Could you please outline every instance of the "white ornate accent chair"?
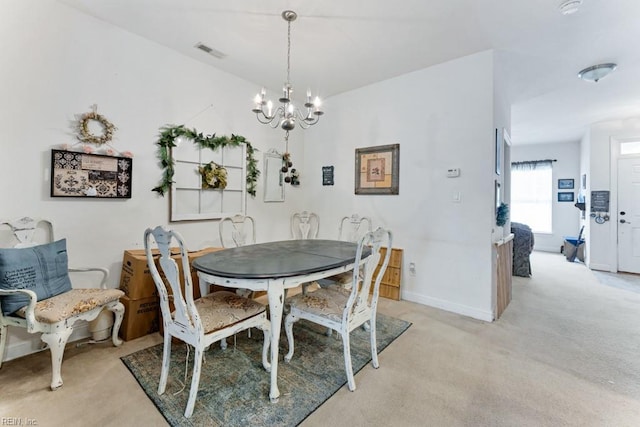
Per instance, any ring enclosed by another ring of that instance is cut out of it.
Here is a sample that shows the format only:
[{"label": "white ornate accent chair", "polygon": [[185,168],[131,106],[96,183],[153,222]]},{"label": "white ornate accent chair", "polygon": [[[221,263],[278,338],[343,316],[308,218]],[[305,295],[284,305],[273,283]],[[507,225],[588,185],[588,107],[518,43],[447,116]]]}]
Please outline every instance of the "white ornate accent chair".
[{"label": "white ornate accent chair", "polygon": [[[0,365],[1,365],[8,334],[8,326],[24,328],[30,333],[41,333],[41,340],[49,346],[52,360],[52,370],[51,391],[62,387],[61,367],[66,344],[76,322],[81,320],[91,321],[97,318],[104,309],[112,311],[115,316],[112,332],[112,341],[115,346],[122,345],[118,335],[124,312],[124,307],[118,299],[125,294],[119,289],[107,289],[106,282],[109,271],[105,268],[68,268],[68,257],[66,247],[66,239],[54,240],[52,223],[46,219],[25,217],[14,220],[0,222],[0,227],[9,227],[13,247],[0,249],[0,326]],[[80,289],[72,288],[69,272],[100,276],[101,280],[98,288]],[[46,243],[38,244],[33,236],[40,235],[43,230],[47,236]]]},{"label": "white ornate accent chair", "polygon": [[[266,312],[266,306],[255,301],[227,291],[213,292],[194,301],[193,296],[193,287],[187,251],[182,236],[177,232],[159,226],[153,229],[149,228],[144,233],[144,244],[149,268],[160,297],[160,306],[163,318],[164,340],[162,367],[158,389],[158,395],[165,392],[169,372],[172,336],[194,347],[195,351],[193,371],[189,396],[184,415],[188,418],[192,415],[198,391],[203,354],[206,348],[216,341],[220,341],[241,331],[255,327],[262,330],[264,334],[264,341],[262,355],[262,363],[266,370],[270,372],[270,364],[268,360],[268,354],[270,339],[270,324]],[[172,258],[170,249],[173,240],[178,243],[184,283],[184,292],[180,284],[178,264]],[[152,252],[153,240],[161,255],[157,261],[167,282],[162,279]],[[174,310],[170,305],[170,299],[173,304]]]},{"label": "white ornate accent chair", "polygon": [[313,212],[303,211],[294,213],[291,218],[291,230],[293,239],[316,239],[319,231],[319,216]]},{"label": "white ornate accent chair", "polygon": [[[359,269],[354,269],[352,276],[352,285],[350,289],[339,286],[331,286],[327,288],[321,288],[307,295],[299,294],[289,299],[290,311],[285,320],[285,329],[288,341],[289,350],[285,357],[285,362],[289,362],[292,358],[294,351],[294,345],[293,324],[301,319],[305,319],[336,331],[341,335],[343,343],[344,360],[349,390],[354,391],[356,387],[353,375],[350,348],[350,332],[369,321],[369,326],[372,360],[372,364],[375,369],[379,367],[376,342],[376,317],[380,283],[389,262],[391,251],[387,249],[381,268],[376,270],[381,256],[380,247],[392,248],[392,236],[390,231],[379,228],[373,232],[366,233],[359,242],[356,257],[356,266],[361,262],[363,252],[367,247],[371,248],[371,254]],[[370,291],[373,286],[373,292],[370,296]]]},{"label": "white ornate accent chair", "polygon": [[231,247],[238,247],[256,243],[255,226],[255,221],[252,217],[238,214],[231,217],[226,217],[220,220],[219,225],[219,233],[222,246],[226,248]]}]

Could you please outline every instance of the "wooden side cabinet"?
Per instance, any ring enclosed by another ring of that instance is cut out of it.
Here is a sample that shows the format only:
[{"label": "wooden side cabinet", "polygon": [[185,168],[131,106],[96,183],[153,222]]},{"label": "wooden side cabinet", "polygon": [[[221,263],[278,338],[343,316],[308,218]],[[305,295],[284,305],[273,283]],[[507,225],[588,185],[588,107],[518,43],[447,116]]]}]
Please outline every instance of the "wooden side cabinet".
[{"label": "wooden side cabinet", "polygon": [[511,234],[501,241],[495,244],[497,256],[496,264],[497,272],[496,308],[495,319],[497,320],[502,314],[510,302],[512,297],[512,270],[513,248],[513,234]]},{"label": "wooden side cabinet", "polygon": [[[403,251],[402,249],[392,248],[390,259],[385,273],[383,276],[380,287],[380,297],[396,300],[400,300],[400,293],[401,275]],[[386,248],[381,248],[381,254],[380,265],[376,268],[376,274],[386,254]]]}]

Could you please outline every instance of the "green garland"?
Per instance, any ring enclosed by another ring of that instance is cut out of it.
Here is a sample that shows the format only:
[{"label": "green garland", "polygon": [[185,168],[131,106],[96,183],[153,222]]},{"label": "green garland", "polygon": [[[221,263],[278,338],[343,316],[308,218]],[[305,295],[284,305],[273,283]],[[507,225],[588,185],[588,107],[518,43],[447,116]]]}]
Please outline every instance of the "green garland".
[{"label": "green garland", "polygon": [[254,156],[254,149],[249,141],[240,135],[222,136],[217,137],[215,134],[206,136],[198,132],[194,129],[185,128],[183,124],[179,126],[166,126],[160,129],[160,138],[156,144],[159,148],[158,156],[164,170],[161,184],[151,190],[158,193],[162,196],[169,191],[173,182],[174,170],[174,163],[170,155],[170,148],[178,146],[174,141],[179,137],[184,137],[192,140],[201,148],[207,148],[214,150],[227,146],[234,147],[238,147],[242,144],[245,144],[247,149],[246,154],[247,169],[246,184],[247,191],[251,196],[256,197],[256,192],[257,180],[260,172],[257,168],[257,162]]}]

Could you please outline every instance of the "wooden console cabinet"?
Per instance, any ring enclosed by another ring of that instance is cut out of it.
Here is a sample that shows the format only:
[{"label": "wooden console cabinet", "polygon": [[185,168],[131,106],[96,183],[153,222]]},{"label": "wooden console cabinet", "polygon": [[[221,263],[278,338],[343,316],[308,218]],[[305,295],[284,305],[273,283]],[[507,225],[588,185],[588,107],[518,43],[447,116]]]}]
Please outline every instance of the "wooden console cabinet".
[{"label": "wooden console cabinet", "polygon": [[[382,279],[380,287],[380,297],[396,300],[400,300],[400,291],[403,249],[393,248],[390,250],[392,250],[388,266]],[[381,248],[381,256],[380,263],[381,264],[386,254],[386,248]],[[380,264],[375,272],[380,268]]]}]

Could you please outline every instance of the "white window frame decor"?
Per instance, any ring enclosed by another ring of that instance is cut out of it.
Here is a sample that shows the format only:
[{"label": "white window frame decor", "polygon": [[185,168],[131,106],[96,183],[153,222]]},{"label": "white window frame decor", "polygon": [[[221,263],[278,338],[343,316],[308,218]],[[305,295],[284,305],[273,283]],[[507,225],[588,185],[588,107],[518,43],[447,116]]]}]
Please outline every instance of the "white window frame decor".
[{"label": "white window frame decor", "polygon": [[[183,126],[162,127],[159,142],[159,157],[164,170],[162,182],[152,190],[162,195],[170,193],[170,221],[181,221],[217,219],[238,214],[246,215],[246,197],[247,193],[255,198],[257,178],[259,174],[253,148],[245,138],[238,135],[227,136],[205,136],[194,129],[188,129]],[[213,161],[218,166],[226,169],[227,175],[224,186],[213,188],[209,185],[203,185],[199,169]],[[179,144],[193,142],[196,146],[186,150],[179,148]]]}]

